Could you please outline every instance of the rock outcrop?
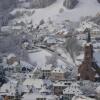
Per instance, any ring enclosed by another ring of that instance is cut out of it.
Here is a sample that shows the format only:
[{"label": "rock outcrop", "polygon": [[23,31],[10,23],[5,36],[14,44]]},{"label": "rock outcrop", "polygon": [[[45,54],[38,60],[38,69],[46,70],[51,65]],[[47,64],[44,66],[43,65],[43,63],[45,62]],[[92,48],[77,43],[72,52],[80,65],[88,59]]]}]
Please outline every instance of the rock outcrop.
[{"label": "rock outcrop", "polygon": [[34,8],[43,8],[48,6],[54,3],[56,0],[32,0],[31,7]]},{"label": "rock outcrop", "polygon": [[71,9],[72,9],[77,5],[78,1],[79,0],[65,0],[63,4],[66,8]]}]

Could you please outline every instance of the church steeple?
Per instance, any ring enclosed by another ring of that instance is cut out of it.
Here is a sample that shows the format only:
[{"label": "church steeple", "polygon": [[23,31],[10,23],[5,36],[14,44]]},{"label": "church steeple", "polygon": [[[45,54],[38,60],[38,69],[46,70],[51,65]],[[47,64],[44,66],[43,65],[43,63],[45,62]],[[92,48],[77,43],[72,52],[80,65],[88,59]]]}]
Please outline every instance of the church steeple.
[{"label": "church steeple", "polygon": [[88,28],[86,28],[84,32],[87,36],[86,41],[87,39],[87,43],[90,43],[91,42],[91,38],[90,29]]},{"label": "church steeple", "polygon": [[78,71],[80,75],[80,78],[84,80],[89,80],[94,81],[95,79],[95,71],[93,69],[93,64],[92,66],[93,62],[93,47],[91,41],[90,29],[86,28],[84,32],[84,35],[85,33],[87,37],[86,38],[86,42],[87,42],[84,47],[84,60],[80,66],[79,67]]}]

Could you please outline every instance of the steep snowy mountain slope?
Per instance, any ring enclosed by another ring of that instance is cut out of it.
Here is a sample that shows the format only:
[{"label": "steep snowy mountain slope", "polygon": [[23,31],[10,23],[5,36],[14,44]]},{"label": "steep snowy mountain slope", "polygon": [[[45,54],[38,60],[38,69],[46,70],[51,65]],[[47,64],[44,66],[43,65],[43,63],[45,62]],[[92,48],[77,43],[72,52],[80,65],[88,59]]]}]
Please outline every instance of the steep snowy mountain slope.
[{"label": "steep snowy mountain slope", "polygon": [[[31,21],[32,19],[33,25],[38,24],[39,24],[39,22],[43,19],[44,21],[48,21],[46,20],[50,19],[56,22],[60,22],[64,20],[68,20],[77,21],[81,18],[80,17],[84,16],[82,17],[89,16],[94,16],[98,13],[100,12],[100,4],[96,1],[98,0],[79,0],[79,2],[74,9],[70,10],[66,8],[63,6],[64,0],[58,0],[51,5],[45,8],[35,9],[32,10],[36,10],[34,11],[36,12],[31,15],[23,16],[19,19],[18,20],[26,21],[26,20],[30,21],[29,20]],[[18,11],[18,9],[16,10],[15,8],[15,10],[11,12],[11,14],[15,14],[16,11]],[[29,10],[30,12],[30,9]]]},{"label": "steep snowy mountain slope", "polygon": [[85,16],[94,16],[98,13],[100,12],[100,4],[96,1],[98,0],[79,0],[79,2],[75,9],[71,10],[68,10],[68,9],[60,16],[64,16],[64,17],[74,21],[76,21],[80,19],[80,17]]}]

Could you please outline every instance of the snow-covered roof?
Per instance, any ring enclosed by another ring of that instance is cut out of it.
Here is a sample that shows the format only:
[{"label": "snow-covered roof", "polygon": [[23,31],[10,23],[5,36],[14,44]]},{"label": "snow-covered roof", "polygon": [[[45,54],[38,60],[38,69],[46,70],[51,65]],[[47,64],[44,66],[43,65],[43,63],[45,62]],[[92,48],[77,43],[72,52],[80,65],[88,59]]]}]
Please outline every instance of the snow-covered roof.
[{"label": "snow-covered roof", "polygon": [[41,70],[52,70],[52,64],[48,64],[50,65],[47,65],[41,68]]},{"label": "snow-covered roof", "polygon": [[33,75],[34,73],[40,71],[41,68],[35,67],[33,71],[32,70]]},{"label": "snow-covered roof", "polygon": [[100,86],[99,86],[96,88],[96,91],[99,95],[100,93]]},{"label": "snow-covered roof", "polygon": [[32,64],[36,63],[37,65],[37,66],[41,67],[45,66],[47,59],[46,60],[47,55],[49,57],[51,57],[52,54],[49,52],[45,50],[42,50],[38,52],[33,53],[35,52],[31,53],[29,53],[29,57],[30,61]]},{"label": "snow-covered roof", "polygon": [[77,96],[82,94],[82,91],[80,89],[76,88],[77,89],[69,87],[63,90],[63,94],[73,94]]},{"label": "snow-covered roof", "polygon": [[68,94],[81,95],[82,94],[82,90],[81,92],[80,87],[78,83],[76,82],[74,82],[65,89],[63,91],[64,94]]},{"label": "snow-covered roof", "polygon": [[22,67],[28,68],[31,69],[29,68],[34,68],[34,66],[29,63],[25,61],[22,61],[21,59],[20,64],[22,68],[24,68]]},{"label": "snow-covered roof", "polygon": [[95,42],[97,43],[93,44],[93,47],[96,48],[100,48],[100,43],[99,42]]},{"label": "snow-covered roof", "polygon": [[43,86],[39,92],[42,93],[50,93],[51,91],[44,86]]},{"label": "snow-covered roof", "polygon": [[7,58],[7,59],[11,59],[12,57],[16,57],[16,55],[12,53],[8,55]]},{"label": "snow-covered roof", "polygon": [[92,22],[87,21],[83,21],[80,25],[80,27],[76,29],[76,30],[80,32],[85,32],[83,31],[87,28],[92,29],[92,32],[94,29],[94,31],[98,30],[96,31],[100,30],[96,27],[98,27],[97,24],[96,24]]},{"label": "snow-covered roof", "polygon": [[18,65],[19,64],[16,60],[12,65],[14,67]]},{"label": "snow-covered roof", "polygon": [[59,35],[66,35],[70,32],[66,29],[62,29],[55,34]]},{"label": "snow-covered roof", "polygon": [[53,83],[53,86],[65,86],[63,87],[67,86],[66,87],[72,84],[74,82],[70,81],[57,81]]},{"label": "snow-covered roof", "polygon": [[100,74],[99,76],[96,72],[95,78],[99,78],[100,76]]},{"label": "snow-covered roof", "polygon": [[2,93],[6,93],[4,94],[11,96],[15,96],[16,90],[17,81],[11,81],[13,82],[9,82],[4,84],[3,85],[0,89],[1,94]]},{"label": "snow-covered roof", "polygon": [[14,96],[16,92],[16,89],[18,89],[18,91],[21,95],[22,92],[26,92],[26,93],[30,91],[26,88],[28,87],[22,86],[24,85],[19,84],[19,82],[14,79],[10,78],[12,79],[9,79],[9,82],[2,85],[2,87],[0,89],[0,95],[2,92],[2,94],[10,96]]},{"label": "snow-covered roof", "polygon": [[23,95],[23,96],[22,100],[37,100],[37,98],[46,98],[46,100],[56,100],[58,97],[54,95],[44,95],[37,93],[39,94],[35,93],[34,94],[30,93],[32,94],[27,94]]},{"label": "snow-covered roof", "polygon": [[76,64],[79,65],[81,64],[84,59],[84,53],[81,53],[80,55],[76,57]]},{"label": "snow-covered roof", "polygon": [[52,73],[65,73],[67,71],[61,67],[55,67],[57,68],[53,69]]},{"label": "snow-covered roof", "polygon": [[51,37],[45,37],[44,42],[51,43],[49,44],[56,43],[57,43],[57,40],[55,38]]},{"label": "snow-covered roof", "polygon": [[79,95],[81,96],[75,96],[71,99],[74,100],[95,100],[97,99],[90,98],[83,95]]},{"label": "snow-covered roof", "polygon": [[39,87],[39,89],[42,88],[43,84],[43,80],[41,79],[36,79],[28,78],[30,79],[26,79],[23,83],[23,85],[28,86],[33,86],[38,89]]},{"label": "snow-covered roof", "polygon": [[84,44],[87,46],[89,46],[91,45],[91,42],[89,43]]},{"label": "snow-covered roof", "polygon": [[28,93],[29,93],[29,89],[25,86],[23,85],[19,88],[21,88],[23,92]]},{"label": "snow-covered roof", "polygon": [[96,27],[94,29],[93,27],[91,31],[94,32],[100,32],[100,29]]},{"label": "snow-covered roof", "polygon": [[23,82],[23,85],[27,86],[30,85],[28,86],[33,86],[38,89],[41,89],[43,85],[47,85],[48,86],[52,85],[52,82],[49,80],[36,79],[29,78],[27,79]]},{"label": "snow-covered roof", "polygon": [[73,82],[71,85],[71,87],[78,88],[81,86],[76,82]]}]

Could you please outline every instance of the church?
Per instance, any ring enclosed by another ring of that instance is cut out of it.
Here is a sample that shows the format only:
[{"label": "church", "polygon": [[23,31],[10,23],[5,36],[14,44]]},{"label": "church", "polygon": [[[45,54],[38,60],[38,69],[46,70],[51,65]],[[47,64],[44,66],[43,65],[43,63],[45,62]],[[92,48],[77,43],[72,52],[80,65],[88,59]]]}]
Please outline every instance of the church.
[{"label": "church", "polygon": [[84,59],[81,65],[78,66],[78,80],[85,80],[96,81],[100,81],[100,66],[97,65],[99,64],[97,64],[93,55],[94,51],[93,50],[93,46],[91,40],[90,30],[89,29],[85,29],[84,33],[87,34],[87,41],[84,47]]}]

